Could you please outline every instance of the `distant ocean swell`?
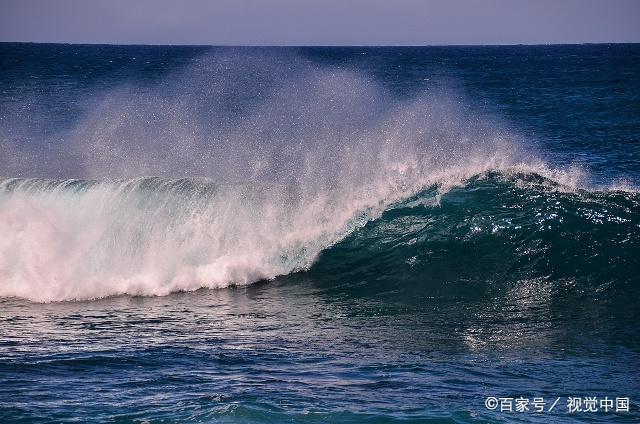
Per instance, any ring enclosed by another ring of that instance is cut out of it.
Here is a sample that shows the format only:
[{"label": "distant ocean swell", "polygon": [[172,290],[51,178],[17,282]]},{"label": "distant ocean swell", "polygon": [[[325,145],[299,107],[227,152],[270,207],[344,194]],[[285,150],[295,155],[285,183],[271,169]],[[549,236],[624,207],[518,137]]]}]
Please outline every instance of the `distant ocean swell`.
[{"label": "distant ocean swell", "polygon": [[[471,272],[495,274],[509,270],[511,277],[520,274],[529,277],[580,278],[598,285],[615,279],[617,285],[631,282],[640,249],[640,198],[634,190],[585,191],[562,183],[522,165],[501,169],[490,169],[469,175],[453,173],[448,180],[435,180],[426,185],[365,189],[360,196],[348,200],[331,191],[310,199],[287,186],[224,186],[205,179],[178,179],[142,178],[117,182],[74,180],[0,179],[0,276],[3,280],[0,296],[14,296],[40,302],[91,299],[120,294],[143,295],[165,295],[172,292],[244,284],[310,269],[323,250],[320,266],[327,278],[339,280],[342,270],[374,276],[394,275],[398,281],[411,280],[410,274],[436,260],[439,266],[449,262],[455,267],[457,249],[473,248],[501,251],[496,263],[448,271],[455,278]],[[478,251],[478,259],[491,253]]]}]

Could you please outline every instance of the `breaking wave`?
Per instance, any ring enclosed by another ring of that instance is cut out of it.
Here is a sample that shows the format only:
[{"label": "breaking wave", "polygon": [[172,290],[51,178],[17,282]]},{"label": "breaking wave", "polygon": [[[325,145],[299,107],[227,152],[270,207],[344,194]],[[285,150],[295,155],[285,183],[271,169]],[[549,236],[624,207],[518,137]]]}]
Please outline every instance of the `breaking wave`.
[{"label": "breaking wave", "polygon": [[[545,217],[562,212],[538,211],[525,226],[513,224],[520,218],[507,216],[499,223],[492,221],[493,213],[533,214],[529,201],[539,197],[545,206],[559,192],[571,203],[574,196],[597,199],[577,208],[596,229],[600,221],[623,226],[628,236],[637,241],[637,198],[633,191],[589,191],[587,174],[579,169],[551,169],[530,144],[498,119],[475,113],[457,92],[441,87],[409,99],[398,99],[366,77],[348,71],[322,68],[292,57],[227,54],[201,58],[194,66],[149,86],[128,85],[107,93],[95,93],[82,118],[54,144],[25,146],[5,134],[0,142],[4,157],[0,163],[0,253],[0,297],[18,297],[40,302],[91,299],[120,294],[156,295],[254,282],[312,268],[321,253],[336,251],[372,223],[384,229],[391,211],[412,210],[420,203],[422,221],[379,231],[386,250],[418,237],[414,225],[428,227],[443,199],[459,188],[472,195],[486,177],[513,199],[500,207],[481,203],[458,204],[459,210],[446,209],[463,224],[472,218],[463,211],[480,207],[473,219],[485,216],[499,234],[545,224]],[[358,244],[359,255],[377,246],[376,241]],[[343,266],[356,268],[351,252],[340,260]],[[601,195],[615,206],[601,206]],[[420,261],[417,254],[399,262]],[[607,243],[623,244],[622,238]],[[618,195],[627,199],[617,204]]]},{"label": "breaking wave", "polygon": [[[322,251],[336,262],[335,268],[323,262],[328,278],[338,278],[342,269],[355,270],[362,261],[375,271],[378,252],[386,252],[396,260],[380,262],[386,264],[379,276],[398,273],[400,268],[430,259],[419,242],[437,239],[463,245],[483,235],[503,248],[514,239],[525,239],[530,248],[514,245],[506,248],[510,255],[519,252],[534,263],[557,248],[553,258],[586,262],[574,270],[589,273],[596,259],[613,255],[601,271],[631,266],[634,259],[628,255],[638,250],[640,215],[636,212],[640,200],[634,192],[576,192],[534,173],[522,174],[520,167],[473,175],[466,182],[435,182],[424,191],[420,187],[366,190],[367,194],[344,199],[331,191],[310,199],[288,186],[223,186],[204,179],[177,179],[143,178],[118,182],[7,179],[0,181],[0,274],[2,281],[0,296],[13,296],[39,301],[91,299],[120,294],[155,295],[248,283],[309,269]],[[568,239],[540,246],[542,238],[559,232]],[[375,227],[374,236],[367,235],[367,224]],[[545,275],[554,271],[543,267],[536,274]],[[337,243],[338,255],[332,256],[331,247]],[[524,259],[512,257],[513,265]],[[572,239],[576,244],[562,245]]]}]

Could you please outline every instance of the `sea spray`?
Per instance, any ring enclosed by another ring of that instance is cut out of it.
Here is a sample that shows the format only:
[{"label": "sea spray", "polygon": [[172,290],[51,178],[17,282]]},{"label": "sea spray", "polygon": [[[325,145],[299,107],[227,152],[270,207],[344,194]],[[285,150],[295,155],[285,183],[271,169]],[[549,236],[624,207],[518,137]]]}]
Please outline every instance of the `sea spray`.
[{"label": "sea spray", "polygon": [[[118,294],[164,295],[171,292],[249,283],[309,268],[319,253],[394,204],[436,184],[442,193],[483,172],[522,168],[548,170],[518,135],[494,119],[471,111],[459,93],[442,88],[400,100],[368,78],[353,72],[314,65],[293,55],[230,54],[204,55],[192,66],[151,85],[126,85],[105,94],[63,139],[61,153],[40,164],[36,174],[47,177],[63,174],[76,179],[3,179],[0,185],[0,272],[2,279],[0,296],[16,296],[38,301],[98,298]],[[15,149],[12,156],[36,157],[47,152]],[[26,173],[4,160],[0,169],[12,169],[15,176]],[[242,83],[243,97],[235,95]]]}]

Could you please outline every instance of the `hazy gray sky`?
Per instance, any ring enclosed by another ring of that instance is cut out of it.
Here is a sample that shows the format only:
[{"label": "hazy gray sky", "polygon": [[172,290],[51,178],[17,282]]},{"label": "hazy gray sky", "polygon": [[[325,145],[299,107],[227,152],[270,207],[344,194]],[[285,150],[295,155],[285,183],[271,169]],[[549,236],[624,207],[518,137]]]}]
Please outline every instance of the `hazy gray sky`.
[{"label": "hazy gray sky", "polygon": [[0,41],[68,42],[73,43],[150,44],[277,45],[391,45],[565,43],[605,42],[640,42],[640,0],[327,0],[26,0],[0,0]]}]

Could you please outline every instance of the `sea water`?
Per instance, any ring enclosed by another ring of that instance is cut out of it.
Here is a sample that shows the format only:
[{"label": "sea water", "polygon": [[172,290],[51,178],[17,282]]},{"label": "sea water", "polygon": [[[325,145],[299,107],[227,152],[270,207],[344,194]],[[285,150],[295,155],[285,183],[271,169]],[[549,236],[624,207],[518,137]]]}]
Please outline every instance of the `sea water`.
[{"label": "sea water", "polygon": [[[0,420],[8,422],[531,422],[570,421],[635,422],[640,416],[640,47],[634,45],[372,48],[255,48],[50,45],[0,43]],[[572,398],[598,398],[598,411],[568,412],[568,401]],[[492,398],[512,398],[513,412],[491,407]],[[529,400],[529,410],[515,411],[515,398]],[[614,403],[619,399],[630,399],[628,413]],[[614,407],[606,412],[599,401],[612,398]],[[542,413],[532,406],[543,398]]]}]

